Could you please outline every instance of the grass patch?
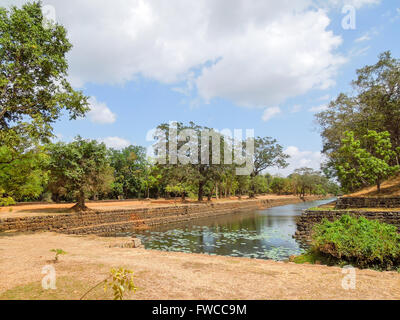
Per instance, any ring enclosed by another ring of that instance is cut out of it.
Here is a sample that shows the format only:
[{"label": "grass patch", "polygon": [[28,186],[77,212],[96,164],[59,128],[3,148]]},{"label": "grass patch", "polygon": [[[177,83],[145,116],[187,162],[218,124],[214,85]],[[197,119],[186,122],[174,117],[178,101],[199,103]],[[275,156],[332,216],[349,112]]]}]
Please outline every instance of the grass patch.
[{"label": "grass patch", "polygon": [[397,227],[392,225],[373,220],[368,220],[364,217],[356,218],[348,215],[344,215],[339,219],[332,222],[325,219],[321,223],[314,226],[312,236],[312,244],[311,251],[316,253],[337,264],[347,263],[360,268],[370,268],[378,270],[396,270],[400,265],[400,235],[397,231]]},{"label": "grass patch", "polygon": [[[74,278],[66,276],[57,277],[56,285],[57,289],[53,290],[45,290],[42,288],[41,281],[29,283],[29,284],[18,286],[8,290],[0,294],[0,300],[79,300],[83,294],[91,288],[95,283],[90,283]],[[91,292],[85,299],[94,300],[113,300],[113,293],[111,289],[104,293],[104,287],[100,286]],[[127,299],[131,295],[127,293]]]}]

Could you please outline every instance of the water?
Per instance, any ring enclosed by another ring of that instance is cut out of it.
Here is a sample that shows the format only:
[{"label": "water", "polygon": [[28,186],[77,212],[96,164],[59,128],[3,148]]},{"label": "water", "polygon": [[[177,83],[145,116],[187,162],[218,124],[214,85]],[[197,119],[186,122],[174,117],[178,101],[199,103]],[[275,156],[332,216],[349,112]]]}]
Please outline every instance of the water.
[{"label": "water", "polygon": [[155,229],[131,233],[127,235],[137,237],[141,239],[146,249],[152,249],[164,251],[171,251],[193,253],[203,253],[211,255],[217,255],[263,259],[284,260],[293,255],[297,255],[304,252],[301,244],[292,238],[296,230],[295,217],[301,214],[304,209],[330,202],[330,200],[300,203],[250,212],[246,212],[195,220],[181,224],[168,225]]}]

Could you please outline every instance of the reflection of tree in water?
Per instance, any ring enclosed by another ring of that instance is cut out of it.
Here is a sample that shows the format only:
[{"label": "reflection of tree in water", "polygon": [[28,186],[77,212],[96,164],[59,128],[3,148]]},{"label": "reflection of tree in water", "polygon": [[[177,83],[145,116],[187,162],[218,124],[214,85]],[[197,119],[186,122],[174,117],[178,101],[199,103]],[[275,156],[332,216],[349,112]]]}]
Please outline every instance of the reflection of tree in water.
[{"label": "reflection of tree in water", "polygon": [[[164,226],[137,234],[143,241],[148,248],[170,251],[196,252],[223,255],[241,256],[266,259],[271,258],[279,260],[285,259],[294,254],[299,254],[303,248],[307,248],[306,244],[291,238],[296,229],[295,215],[300,215],[306,204],[299,204],[260,211],[248,212],[242,212],[216,217],[205,218],[182,223]],[[313,206],[313,203],[308,203],[307,207]]]}]

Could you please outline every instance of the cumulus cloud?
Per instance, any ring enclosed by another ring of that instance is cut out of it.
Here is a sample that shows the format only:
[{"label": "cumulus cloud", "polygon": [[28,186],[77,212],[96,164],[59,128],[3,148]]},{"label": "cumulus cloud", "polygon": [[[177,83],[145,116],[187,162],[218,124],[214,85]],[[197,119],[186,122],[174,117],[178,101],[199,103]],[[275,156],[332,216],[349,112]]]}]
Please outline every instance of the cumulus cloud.
[{"label": "cumulus cloud", "polygon": [[[358,9],[366,5],[375,5],[380,3],[382,1],[380,0],[328,0],[328,1],[330,5],[339,6],[350,5]],[[322,0],[325,1],[327,0]]]},{"label": "cumulus cloud", "polygon": [[115,122],[116,120],[116,116],[107,106],[104,102],[98,102],[96,98],[94,97],[89,98],[90,110],[87,115],[92,122],[100,124],[110,124]]},{"label": "cumulus cloud", "polygon": [[130,141],[119,137],[105,137],[107,138],[99,139],[100,142],[105,143],[105,144],[108,148],[112,148],[118,150],[120,150],[127,147],[131,145]]},{"label": "cumulus cloud", "polygon": [[321,164],[324,160],[324,156],[320,152],[308,151],[301,151],[298,147],[294,146],[290,146],[283,151],[290,156],[290,159],[288,160],[289,166],[284,169],[273,168],[268,170],[269,173],[274,174],[279,174],[285,176],[292,174],[294,170],[299,168],[306,167],[311,168],[315,170],[320,170]]},{"label": "cumulus cloud", "polygon": [[280,0],[206,0],[200,1],[166,0],[92,0],[78,1],[47,0],[46,4],[55,6],[58,21],[67,27],[69,37],[74,46],[69,56],[70,76],[75,86],[83,86],[87,83],[108,84],[122,84],[139,76],[169,84],[184,83],[198,97],[206,101],[216,98],[224,98],[242,106],[269,108],[278,105],[291,97],[303,94],[312,89],[324,89],[333,85],[336,73],[345,60],[336,50],[342,42],[342,38],[329,30],[330,20],[327,13],[331,7],[349,4],[358,7],[379,2],[378,0]]},{"label": "cumulus cloud", "polygon": [[272,118],[276,115],[280,113],[281,113],[281,109],[278,107],[272,107],[265,109],[265,110],[263,114],[262,119],[265,122],[269,121]]},{"label": "cumulus cloud", "polygon": [[309,110],[309,112],[317,113],[319,112],[326,111],[328,108],[329,107],[325,104],[322,105],[313,107],[312,106]]}]

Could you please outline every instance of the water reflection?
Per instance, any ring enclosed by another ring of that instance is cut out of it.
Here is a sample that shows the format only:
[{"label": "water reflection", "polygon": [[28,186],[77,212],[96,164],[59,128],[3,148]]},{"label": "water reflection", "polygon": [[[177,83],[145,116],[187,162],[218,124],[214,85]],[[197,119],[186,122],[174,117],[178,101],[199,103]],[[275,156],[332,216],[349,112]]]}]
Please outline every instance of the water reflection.
[{"label": "water reflection", "polygon": [[132,233],[128,235],[133,235],[141,239],[147,249],[153,249],[165,251],[173,251],[193,253],[204,253],[212,255],[219,255],[265,259],[283,260],[294,254],[300,254],[304,251],[299,243],[292,238],[296,230],[295,216],[300,215],[304,209],[326,203],[333,200],[318,201],[277,207],[259,211],[238,213],[216,217],[211,217],[173,225],[169,225],[149,230]]}]

